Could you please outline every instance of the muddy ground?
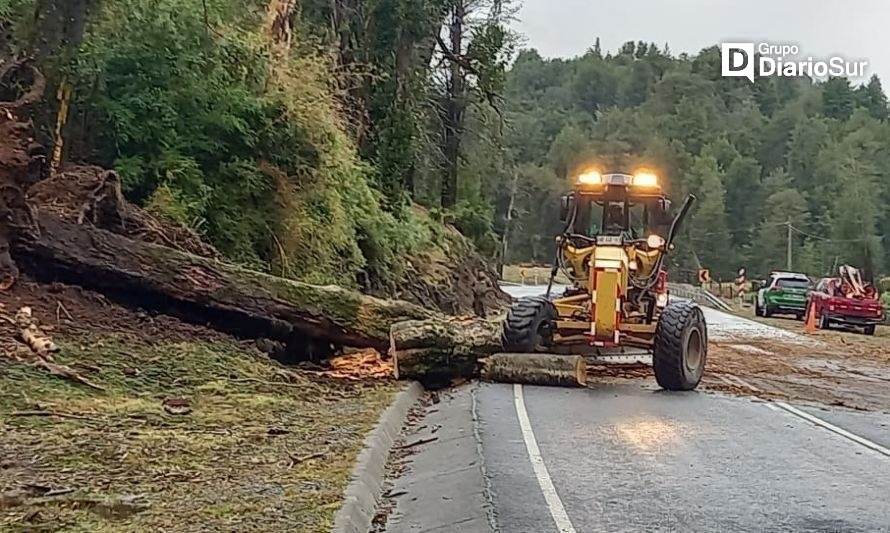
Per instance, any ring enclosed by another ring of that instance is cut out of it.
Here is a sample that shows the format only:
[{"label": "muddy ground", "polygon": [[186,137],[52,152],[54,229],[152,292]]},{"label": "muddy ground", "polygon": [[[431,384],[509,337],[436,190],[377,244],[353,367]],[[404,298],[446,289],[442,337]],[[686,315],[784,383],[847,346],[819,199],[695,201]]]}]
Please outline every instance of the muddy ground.
[{"label": "muddy ground", "polygon": [[8,342],[0,359],[0,531],[321,531],[329,529],[363,440],[399,386],[389,381],[335,379],[312,371],[283,368],[256,349],[253,342],[239,341],[205,328],[111,304],[99,295],[68,286],[39,286],[22,279],[11,291],[0,293],[0,315],[9,316],[22,305],[31,306],[44,329],[62,349],[52,357],[57,364],[66,365],[90,382],[90,386],[54,376],[6,348],[17,332],[9,322],[0,319],[0,336]]},{"label": "muddy ground", "polygon": [[[775,330],[755,329],[748,333],[712,341],[709,357],[709,375],[708,386],[713,388],[734,387],[725,383],[715,383],[713,378],[737,377],[761,390],[760,396],[770,396],[869,411],[890,412],[890,327],[879,326],[874,337],[863,335],[860,330],[818,330],[812,335],[806,335],[804,323],[793,319],[756,319],[759,323],[777,328],[790,334],[775,335]],[[742,385],[740,392],[751,394],[750,388]]]},{"label": "muddy ground", "polygon": [[[842,407],[865,411],[890,412],[890,327],[880,326],[875,337],[866,336],[857,331],[818,330],[812,335],[805,335],[803,322],[792,319],[774,318],[752,321],[730,321],[709,325],[710,339],[706,372],[699,390],[738,395],[787,400]],[[643,379],[653,377],[649,364],[589,366],[589,383],[601,380]]]}]

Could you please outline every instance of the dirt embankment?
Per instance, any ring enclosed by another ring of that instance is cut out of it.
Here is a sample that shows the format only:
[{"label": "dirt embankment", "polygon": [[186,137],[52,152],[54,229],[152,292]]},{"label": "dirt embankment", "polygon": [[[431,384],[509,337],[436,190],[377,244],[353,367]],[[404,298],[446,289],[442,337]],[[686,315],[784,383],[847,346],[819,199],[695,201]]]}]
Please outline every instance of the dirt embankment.
[{"label": "dirt embankment", "polygon": [[[432,246],[409,257],[403,275],[396,285],[376,291],[379,296],[400,299],[453,315],[496,314],[510,305],[510,296],[500,289],[498,277],[488,262],[475,250],[470,241],[452,227],[442,226]],[[422,209],[416,208],[416,217],[428,217]]]}]

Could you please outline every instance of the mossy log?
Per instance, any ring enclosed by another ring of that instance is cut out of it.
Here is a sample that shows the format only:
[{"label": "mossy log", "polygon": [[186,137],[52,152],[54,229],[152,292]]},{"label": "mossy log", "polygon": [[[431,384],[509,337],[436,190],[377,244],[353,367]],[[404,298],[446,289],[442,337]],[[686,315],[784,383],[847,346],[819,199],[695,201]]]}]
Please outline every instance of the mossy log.
[{"label": "mossy log", "polygon": [[445,318],[438,317],[421,321],[408,321],[396,324],[391,328],[390,345],[390,353],[393,359],[396,379],[416,379],[426,383],[448,381],[457,378],[470,378],[478,375],[478,361],[481,357],[501,350],[501,324],[481,319],[465,318]]},{"label": "mossy log", "polygon": [[486,358],[482,361],[481,372],[481,378],[488,381],[537,385],[580,387],[586,386],[586,361],[582,356],[576,355],[571,356],[563,355],[537,354],[513,354],[497,353]]},{"label": "mossy log", "polygon": [[375,348],[384,351],[389,347],[391,326],[399,321],[431,319],[435,314],[416,305],[405,302],[379,299],[334,286],[316,286],[273,276],[155,244],[138,241],[85,224],[63,220],[52,213],[37,211],[35,227],[15,232],[12,249],[15,261],[38,277],[75,284],[97,291],[126,304],[166,313],[250,338],[264,337],[292,341],[294,332],[311,339],[323,340],[334,345]]}]

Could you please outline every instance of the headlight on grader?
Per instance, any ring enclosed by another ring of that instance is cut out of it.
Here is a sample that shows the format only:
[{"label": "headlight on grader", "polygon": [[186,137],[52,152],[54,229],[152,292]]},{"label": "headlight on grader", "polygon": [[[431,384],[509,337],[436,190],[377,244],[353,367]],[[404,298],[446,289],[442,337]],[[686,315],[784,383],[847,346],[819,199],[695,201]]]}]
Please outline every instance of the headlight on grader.
[{"label": "headlight on grader", "polygon": [[663,247],[665,243],[665,239],[658,235],[652,233],[647,239],[647,244],[649,248],[656,249]]},{"label": "headlight on grader", "polygon": [[583,173],[578,176],[578,183],[585,185],[600,185],[603,183],[602,174],[597,171],[588,171]]},{"label": "headlight on grader", "polygon": [[647,172],[640,172],[633,175],[632,185],[636,187],[651,188],[655,188],[659,187],[659,183],[657,175],[653,173]]}]

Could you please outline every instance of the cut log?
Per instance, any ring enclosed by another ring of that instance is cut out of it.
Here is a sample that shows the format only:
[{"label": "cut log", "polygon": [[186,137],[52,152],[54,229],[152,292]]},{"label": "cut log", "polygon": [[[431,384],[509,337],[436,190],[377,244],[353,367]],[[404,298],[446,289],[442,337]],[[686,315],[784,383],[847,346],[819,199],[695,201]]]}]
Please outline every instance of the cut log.
[{"label": "cut log", "polygon": [[37,230],[15,231],[12,246],[15,262],[36,276],[83,286],[121,300],[128,304],[171,314],[192,321],[212,325],[217,329],[252,338],[263,337],[294,342],[301,342],[306,339],[317,339],[336,345],[374,348],[384,351],[389,347],[391,326],[399,321],[431,319],[437,315],[418,306],[405,302],[379,299],[334,286],[316,286],[280,278],[154,244],[137,241],[86,224],[82,225],[61,219],[52,213],[40,211],[36,213]]},{"label": "cut log", "polygon": [[584,357],[576,355],[572,356],[543,354],[508,354],[498,353],[486,358],[482,361],[481,374],[482,379],[489,381],[538,385],[581,387],[586,386],[586,363]]},{"label": "cut log", "polygon": [[478,360],[484,356],[501,350],[501,324],[480,319],[468,318],[447,318],[437,317],[422,321],[408,321],[396,324],[391,328],[390,350],[394,363],[394,372],[397,379],[416,379],[427,384],[445,382],[459,378],[470,378],[478,375]]}]

